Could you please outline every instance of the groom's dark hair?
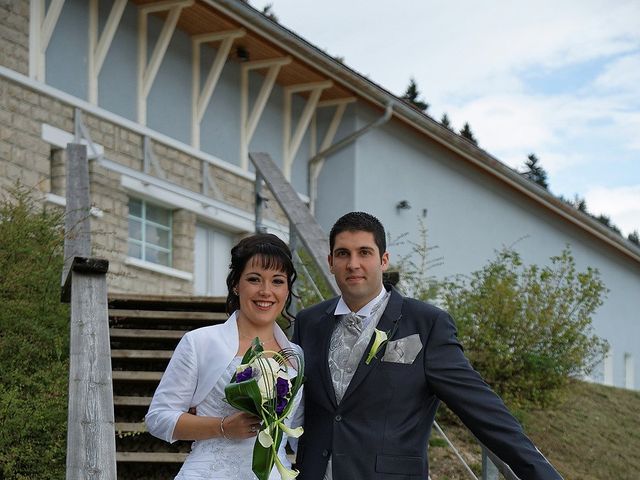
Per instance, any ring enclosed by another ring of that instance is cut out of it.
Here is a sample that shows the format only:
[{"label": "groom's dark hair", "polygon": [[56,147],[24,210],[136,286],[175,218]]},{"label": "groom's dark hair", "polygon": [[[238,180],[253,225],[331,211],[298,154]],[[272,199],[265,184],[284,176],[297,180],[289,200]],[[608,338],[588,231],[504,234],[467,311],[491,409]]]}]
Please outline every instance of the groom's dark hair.
[{"label": "groom's dark hair", "polygon": [[352,232],[359,231],[363,231],[372,233],[381,257],[386,251],[386,237],[385,230],[382,224],[377,218],[370,214],[365,212],[351,212],[344,215],[337,220],[331,229],[329,238],[330,244],[330,253],[332,253],[335,245],[335,237],[340,233],[347,231]]}]

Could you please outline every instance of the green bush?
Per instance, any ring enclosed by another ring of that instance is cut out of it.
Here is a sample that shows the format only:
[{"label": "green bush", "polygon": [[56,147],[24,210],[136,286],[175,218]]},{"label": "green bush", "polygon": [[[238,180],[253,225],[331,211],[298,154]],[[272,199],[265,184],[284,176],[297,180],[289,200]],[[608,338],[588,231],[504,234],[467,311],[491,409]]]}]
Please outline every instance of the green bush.
[{"label": "green bush", "polygon": [[523,265],[518,253],[508,248],[498,253],[496,259],[468,277],[458,277],[444,286],[443,297],[446,308],[456,321],[459,337],[472,364],[504,399],[515,407],[530,404],[544,406],[554,399],[571,378],[587,374],[602,360],[608,349],[608,343],[592,334],[592,315],[601,304],[607,291],[596,269],[589,268],[584,272],[577,272],[573,256],[568,246],[557,256],[551,257],[550,266]]},{"label": "green bush", "polygon": [[16,187],[9,197],[0,201],[0,433],[0,479],[59,479],[65,476],[66,434],[68,377],[68,308],[60,303],[60,278],[63,260],[63,240],[62,215],[56,211],[38,208],[24,188]]},{"label": "green bush", "polygon": [[405,295],[425,302],[435,301],[438,297],[443,284],[430,273],[433,269],[443,264],[443,256],[433,258],[433,252],[440,247],[428,243],[428,232],[426,224],[422,218],[418,217],[418,241],[406,239],[409,234],[405,233],[394,239],[388,237],[388,251],[401,245],[408,245],[410,252],[396,259],[392,258],[387,272],[399,272],[399,281],[396,287]]}]

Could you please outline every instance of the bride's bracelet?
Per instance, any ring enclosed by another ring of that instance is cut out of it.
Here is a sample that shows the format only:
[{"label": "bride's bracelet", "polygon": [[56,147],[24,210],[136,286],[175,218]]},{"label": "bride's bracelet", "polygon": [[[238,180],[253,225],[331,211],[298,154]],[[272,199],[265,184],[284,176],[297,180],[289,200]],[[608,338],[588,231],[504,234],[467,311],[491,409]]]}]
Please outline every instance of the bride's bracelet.
[{"label": "bride's bracelet", "polygon": [[220,430],[222,434],[222,435],[225,439],[230,440],[230,438],[226,436],[226,435],[223,424],[224,424],[224,422],[227,417],[228,416],[226,416],[222,418],[220,425]]}]

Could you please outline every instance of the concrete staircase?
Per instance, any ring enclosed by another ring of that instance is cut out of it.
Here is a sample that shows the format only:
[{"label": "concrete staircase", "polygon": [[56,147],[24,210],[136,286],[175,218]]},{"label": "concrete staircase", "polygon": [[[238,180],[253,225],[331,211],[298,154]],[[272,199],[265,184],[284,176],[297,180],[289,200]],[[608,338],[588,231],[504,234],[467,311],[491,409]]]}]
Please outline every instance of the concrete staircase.
[{"label": "concrete staircase", "polygon": [[228,316],[224,313],[224,298],[212,297],[168,296],[150,296],[111,294],[109,298],[109,319],[112,360],[118,480],[154,480],[173,479],[189,451],[191,442],[179,442],[169,444],[150,435],[145,429],[144,418],[157,385],[179,340],[187,331],[200,327],[224,322]]}]

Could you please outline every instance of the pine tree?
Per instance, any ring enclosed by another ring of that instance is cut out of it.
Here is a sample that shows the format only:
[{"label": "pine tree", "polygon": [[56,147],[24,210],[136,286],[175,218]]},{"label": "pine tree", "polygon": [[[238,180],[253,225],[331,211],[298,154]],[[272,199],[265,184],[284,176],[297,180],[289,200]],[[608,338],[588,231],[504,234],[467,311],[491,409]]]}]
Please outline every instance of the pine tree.
[{"label": "pine tree", "polygon": [[476,145],[479,143],[477,141],[471,130],[470,126],[468,122],[466,122],[463,127],[459,132],[461,136],[469,140]]},{"label": "pine tree", "polygon": [[421,111],[426,113],[429,106],[430,105],[417,98],[421,95],[420,94],[415,79],[411,78],[409,85],[406,90],[404,94],[401,98],[411,104],[415,107]]},{"label": "pine tree", "polygon": [[613,231],[619,234],[621,234],[621,232],[619,228],[614,224],[612,222],[610,217],[604,214],[601,214],[597,216],[592,217],[596,220]]},{"label": "pine tree", "polygon": [[[536,155],[532,153],[528,157],[528,159],[525,163],[526,170],[521,174],[526,178],[535,183],[548,190],[548,184],[547,179],[548,175],[546,171],[542,166],[538,164],[539,160]],[[586,202],[585,204],[585,210],[586,208]]]},{"label": "pine tree", "polygon": [[441,119],[441,125],[448,129],[448,130],[453,131],[453,127],[452,127],[449,119],[447,114],[445,113],[444,113]]},{"label": "pine tree", "polygon": [[276,22],[280,21],[273,10],[273,4],[269,4],[265,5],[262,11],[263,15],[275,22]]},{"label": "pine tree", "polygon": [[588,213],[587,210],[586,200],[585,199],[580,197],[576,194],[572,203],[573,206],[578,210],[584,213]]},{"label": "pine tree", "polygon": [[635,230],[628,235],[628,240],[637,245],[640,246],[640,235],[638,232],[638,230]]}]

